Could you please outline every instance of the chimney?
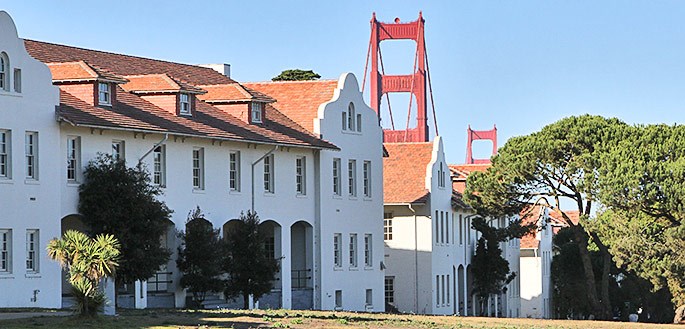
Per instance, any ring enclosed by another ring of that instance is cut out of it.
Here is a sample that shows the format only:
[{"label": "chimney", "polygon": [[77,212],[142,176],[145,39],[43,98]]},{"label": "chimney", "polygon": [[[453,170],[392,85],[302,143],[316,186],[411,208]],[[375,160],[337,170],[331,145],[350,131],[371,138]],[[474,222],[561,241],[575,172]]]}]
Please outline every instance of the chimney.
[{"label": "chimney", "polygon": [[230,64],[222,63],[224,64],[198,64],[198,66],[212,69],[220,73],[225,76],[230,78]]}]

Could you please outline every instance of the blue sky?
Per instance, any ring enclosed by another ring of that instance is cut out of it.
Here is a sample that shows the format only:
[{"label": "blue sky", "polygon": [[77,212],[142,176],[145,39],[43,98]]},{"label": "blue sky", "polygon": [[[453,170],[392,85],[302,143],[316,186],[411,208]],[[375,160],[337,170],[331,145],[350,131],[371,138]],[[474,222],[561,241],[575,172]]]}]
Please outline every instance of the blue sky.
[{"label": "blue sky", "polygon": [[[685,123],[685,1],[319,1],[104,1],[35,1],[5,0],[0,4],[14,19],[21,37],[82,47],[187,63],[229,63],[232,67],[232,77],[239,81],[265,81],[287,68],[313,69],[325,78],[336,78],[343,72],[353,72],[362,80],[369,37],[369,21],[374,10],[381,21],[390,22],[397,16],[403,21],[415,20],[420,9],[426,21],[426,37],[439,129],[444,139],[448,162],[462,163],[465,157],[466,127],[488,129],[497,124],[500,145],[513,136],[531,133],[563,117],[588,113],[617,117],[629,123]],[[410,42],[383,42],[382,47],[387,72],[392,73],[409,73],[413,67],[414,51]],[[407,115],[406,98],[391,98],[396,119]],[[489,145],[477,145],[477,156],[487,156]]]}]

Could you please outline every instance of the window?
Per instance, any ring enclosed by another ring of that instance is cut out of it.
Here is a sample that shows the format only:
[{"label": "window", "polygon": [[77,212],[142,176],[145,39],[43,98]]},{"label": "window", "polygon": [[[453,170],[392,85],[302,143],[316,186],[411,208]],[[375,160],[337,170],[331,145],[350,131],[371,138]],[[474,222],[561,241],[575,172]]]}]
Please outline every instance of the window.
[{"label": "window", "polygon": [[76,136],[67,136],[67,180],[70,182],[76,182],[77,180],[78,171],[80,168],[80,137]]},{"label": "window", "polygon": [[252,102],[251,105],[251,116],[252,122],[258,123],[262,123],[263,111],[263,104],[258,102]]},{"label": "window", "polygon": [[183,115],[191,115],[191,108],[190,95],[182,93],[180,94],[179,95],[179,113]]},{"label": "window", "polygon": [[265,247],[265,251],[267,255],[270,259],[275,259],[275,238],[274,236],[270,236],[266,238],[266,239],[264,247]]},{"label": "window", "polygon": [[440,217],[440,242],[443,243],[445,242],[445,227],[444,212],[440,211],[439,213]]},{"label": "window", "polygon": [[372,197],[371,196],[371,162],[369,161],[364,161],[363,164],[363,188],[364,196],[368,198]]},{"label": "window", "polygon": [[303,156],[296,158],[296,190],[297,194],[302,195],[306,195],[306,157]]},{"label": "window", "polygon": [[439,165],[438,176],[438,187],[445,187],[445,175],[442,161]]},{"label": "window", "polygon": [[341,194],[341,159],[339,158],[334,158],[333,161],[333,191],[334,195],[340,196]]},{"label": "window", "polygon": [[460,227],[459,236],[459,244],[462,245],[463,245],[463,236],[464,232],[463,227],[463,218],[461,213],[459,216],[459,229]]},{"label": "window", "polygon": [[104,83],[100,82],[98,85],[99,92],[98,95],[99,95],[98,102],[99,105],[111,105],[111,88],[109,83]]},{"label": "window", "polygon": [[0,229],[0,273],[11,273],[12,269],[11,259],[12,253],[11,229]]},{"label": "window", "polygon": [[35,229],[30,229],[26,231],[26,268],[27,272],[38,272],[38,266],[39,258],[38,260],[39,240],[39,230]]},{"label": "window", "polygon": [[371,306],[373,303],[373,290],[371,289],[366,289],[366,293],[365,304],[367,306]]},{"label": "window", "polygon": [[356,118],[355,111],[353,103],[350,103],[348,107],[348,129],[351,131],[355,131],[355,120]]},{"label": "window", "polygon": [[357,132],[361,132],[362,129],[361,114],[357,114],[357,119],[356,117],[357,121],[356,123],[357,127],[355,128],[357,128]]},{"label": "window", "polygon": [[335,290],[335,309],[337,310],[341,310],[342,308],[342,290]]},{"label": "window", "polygon": [[334,265],[337,269],[338,268],[342,267],[342,257],[341,242],[342,236],[339,232],[334,234],[334,239],[333,243],[334,247]]},{"label": "window", "polygon": [[232,191],[240,191],[240,151],[233,151],[229,153],[229,189]]},{"label": "window", "polygon": [[22,92],[22,88],[20,87],[22,86],[21,81],[21,69],[16,69],[15,67],[14,72],[14,91],[18,93],[20,93]]},{"label": "window", "polygon": [[438,275],[436,275],[436,285],[435,283],[436,290],[435,288],[436,294],[436,306],[439,306],[440,304],[440,276]]},{"label": "window", "polygon": [[356,160],[349,160],[348,163],[348,186],[349,196],[354,197],[357,195],[356,190]]},{"label": "window", "polygon": [[1,54],[0,52],[0,89],[7,91],[9,91],[9,75],[8,77],[9,71],[9,59],[6,53],[2,52]]},{"label": "window", "polygon": [[160,145],[155,148],[153,152],[153,183],[164,188],[165,184],[165,145]]},{"label": "window", "polygon": [[9,130],[0,130],[0,178],[11,178],[11,134]]},{"label": "window", "polygon": [[384,282],[385,301],[387,305],[388,304],[394,305],[394,285],[395,277],[391,276],[386,276]]},{"label": "window", "polygon": [[446,304],[449,305],[450,305],[450,276],[448,273],[446,280]]},{"label": "window", "polygon": [[267,156],[263,159],[264,163],[264,191],[268,193],[274,193],[274,155],[272,154]]},{"label": "window", "polygon": [[125,145],[124,141],[119,140],[115,140],[113,141],[112,142],[112,156],[114,160],[118,161],[123,160],[121,161],[125,160]]},{"label": "window", "polygon": [[440,232],[439,213],[437,209],[435,212],[434,223],[435,221],[435,242],[437,245],[440,241],[439,236]]},{"label": "window", "polygon": [[445,275],[440,275],[441,279],[441,304],[444,305],[445,305],[445,300],[446,302],[445,295]]},{"label": "window", "polygon": [[393,239],[393,226],[392,228],[393,220],[393,215],[394,214],[385,212],[384,215],[384,239],[385,241],[389,241]]},{"label": "window", "polygon": [[357,258],[357,235],[356,233],[352,233],[349,237],[349,257],[350,267],[356,268],[358,265]]},{"label": "window", "polygon": [[364,238],[365,252],[364,259],[365,257],[365,267],[372,267],[372,261],[373,263],[372,256],[372,234],[365,234]]},{"label": "window", "polygon": [[347,114],[346,112],[342,112],[342,130],[347,130]]},{"label": "window", "polygon": [[193,174],[193,185],[194,189],[200,190],[204,189],[204,148],[195,148],[192,152]]},{"label": "window", "polygon": [[31,179],[37,179],[38,165],[37,159],[38,151],[38,132],[26,132],[25,137],[25,147],[26,169],[26,178]]}]

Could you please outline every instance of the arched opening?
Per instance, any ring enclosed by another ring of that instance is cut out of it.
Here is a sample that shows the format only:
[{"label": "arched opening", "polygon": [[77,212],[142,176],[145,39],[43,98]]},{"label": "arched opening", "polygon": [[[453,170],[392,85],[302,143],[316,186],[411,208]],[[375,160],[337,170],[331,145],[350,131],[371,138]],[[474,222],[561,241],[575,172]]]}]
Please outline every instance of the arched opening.
[{"label": "arched opening", "polygon": [[[172,283],[178,281],[173,279],[173,273],[176,272],[176,260],[178,256],[178,252],[177,250],[178,244],[177,240],[178,232],[173,222],[169,221],[168,220],[166,232],[160,238],[160,245],[171,252],[168,263],[161,266],[157,272],[147,280],[148,297],[162,295],[167,295],[173,292]],[[212,224],[204,219],[195,219],[204,221],[210,226]],[[169,307],[174,307],[173,302]],[[148,303],[152,302],[149,298]]]},{"label": "arched opening", "polygon": [[9,86],[10,80],[9,82],[10,70],[9,59],[8,55],[4,52],[0,52],[0,90],[9,91]]},{"label": "arched opening", "polygon": [[298,221],[291,226],[291,253],[290,257],[291,265],[292,308],[295,309],[311,309],[313,305],[313,229],[312,225],[304,221]]},{"label": "arched opening", "polygon": [[[88,234],[90,229],[84,224],[82,220],[82,216],[78,214],[73,214],[65,216],[61,220],[61,234],[60,239],[64,234],[64,233],[70,230],[74,230]],[[68,307],[75,301],[72,301],[73,296],[72,287],[68,280],[67,273],[64,269],[61,272],[61,285],[63,301],[63,307]]]},{"label": "arched opening", "polygon": [[259,225],[259,229],[265,238],[265,249],[268,255],[276,259],[279,265],[279,268],[272,283],[272,288],[271,292],[262,296],[259,300],[259,307],[265,309],[277,309],[282,307],[282,283],[283,275],[281,269],[281,263],[284,259],[282,249],[281,226],[273,220],[264,220]]}]

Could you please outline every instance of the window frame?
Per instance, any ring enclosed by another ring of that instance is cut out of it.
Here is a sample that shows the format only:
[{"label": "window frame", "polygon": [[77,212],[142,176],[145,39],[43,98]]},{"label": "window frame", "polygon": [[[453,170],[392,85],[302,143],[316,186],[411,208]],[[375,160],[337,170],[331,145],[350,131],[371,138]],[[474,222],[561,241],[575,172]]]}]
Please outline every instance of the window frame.
[{"label": "window frame", "polygon": [[342,178],[341,171],[342,170],[341,165],[341,159],[339,158],[334,158],[333,161],[332,173],[333,175],[333,194],[336,196],[342,196],[342,189],[341,182]]},{"label": "window frame", "polygon": [[364,243],[365,247],[364,262],[365,268],[369,269],[373,267],[373,247],[372,234],[368,233],[367,232],[364,236]]},{"label": "window frame", "polygon": [[4,52],[0,52],[0,91],[10,92],[10,75],[9,77],[10,71],[10,63],[9,56]]},{"label": "window frame", "polygon": [[192,115],[191,96],[190,94],[184,93],[179,93],[179,114],[182,115]]},{"label": "window frame", "polygon": [[32,131],[26,131],[25,136],[25,167],[26,173],[25,178],[31,180],[38,180],[39,161],[38,156],[38,132]]},{"label": "window frame", "polygon": [[384,212],[384,241],[392,241],[393,239],[393,217],[392,213],[388,213]]},{"label": "window frame", "polygon": [[306,156],[298,156],[296,159],[296,193],[299,195],[306,195]]},{"label": "window frame", "polygon": [[205,190],[204,169],[204,148],[200,147],[195,147],[192,151],[192,164],[193,172],[192,170],[193,176],[192,175],[193,183],[193,190]]},{"label": "window frame", "polygon": [[241,181],[240,177],[241,173],[241,160],[240,151],[229,151],[229,191],[239,192],[241,189]]},{"label": "window frame", "polygon": [[355,159],[351,159],[349,160],[348,161],[348,193],[349,197],[357,197],[357,188],[356,165],[356,161]]},{"label": "window frame", "polygon": [[12,239],[12,229],[0,229],[0,274],[12,274],[12,246],[13,248]]},{"label": "window frame", "polygon": [[80,136],[69,135],[67,138],[67,170],[66,172],[67,182],[72,183],[78,182],[80,173],[81,161],[80,162],[81,156]]},{"label": "window frame", "polygon": [[355,120],[356,122],[355,108],[353,103],[348,104],[348,129],[353,132],[356,131],[356,125]]},{"label": "window frame", "polygon": [[250,109],[250,114],[251,122],[254,123],[263,123],[263,112],[264,108],[263,103],[259,102],[251,102]]},{"label": "window frame", "polygon": [[363,161],[363,193],[365,198],[371,198],[372,196],[371,175],[371,162],[367,160]]},{"label": "window frame", "polygon": [[166,187],[166,145],[158,145],[153,151],[153,184],[157,185],[161,187]]},{"label": "window frame", "polygon": [[358,238],[357,233],[350,233],[349,235],[349,239],[348,244],[349,252],[348,256],[349,258],[350,268],[357,268],[358,266],[358,251],[357,247],[358,243]]},{"label": "window frame", "polygon": [[22,72],[20,68],[14,68],[13,71],[13,86],[14,92],[18,93],[22,93],[22,76],[21,72]]},{"label": "window frame", "polygon": [[7,129],[0,129],[0,179],[12,179],[12,137],[11,130]]},{"label": "window frame", "polygon": [[340,233],[334,233],[333,239],[334,267],[338,269],[342,268],[342,234]]},{"label": "window frame", "polygon": [[120,160],[125,161],[125,141],[123,140],[112,140],[112,150],[111,156],[112,154],[113,159],[118,161]]},{"label": "window frame", "polygon": [[263,159],[264,164],[263,181],[264,192],[270,194],[275,193],[275,159],[274,154],[270,154]]},{"label": "window frame", "polygon": [[104,105],[111,106],[112,104],[112,91],[111,84],[106,82],[98,82],[98,105]]},{"label": "window frame", "polygon": [[40,259],[40,236],[39,229],[26,229],[26,269],[27,273],[39,273],[40,265],[39,263]]},{"label": "window frame", "polygon": [[394,305],[395,280],[395,276],[385,276],[384,281],[384,293],[385,301],[387,304]]}]

